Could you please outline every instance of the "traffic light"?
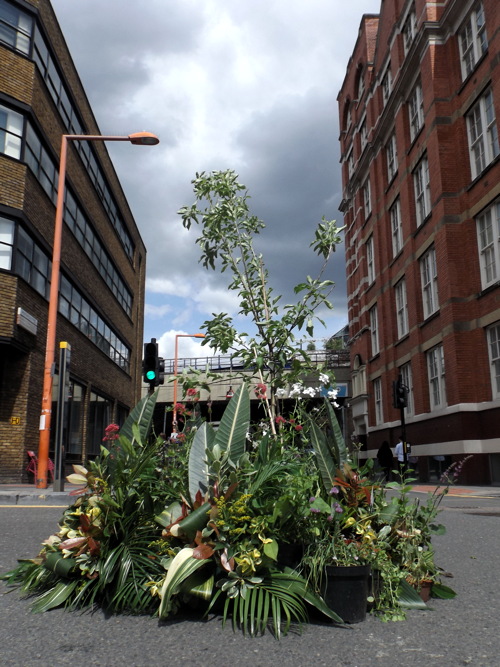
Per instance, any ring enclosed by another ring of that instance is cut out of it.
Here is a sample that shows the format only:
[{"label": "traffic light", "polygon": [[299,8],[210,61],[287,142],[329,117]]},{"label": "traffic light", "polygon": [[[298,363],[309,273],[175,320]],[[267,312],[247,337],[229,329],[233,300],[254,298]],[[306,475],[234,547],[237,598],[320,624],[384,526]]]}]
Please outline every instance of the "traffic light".
[{"label": "traffic light", "polygon": [[402,382],[401,377],[399,377],[397,381],[393,381],[392,385],[393,389],[393,407],[399,409],[407,407],[407,388]]},{"label": "traffic light", "polygon": [[158,354],[158,345],[155,338],[152,338],[150,342],[144,344],[143,371],[143,376],[144,382],[148,383],[153,386],[157,386],[159,384],[160,376],[160,366]]},{"label": "traffic light", "polygon": [[164,383],[165,359],[159,356],[158,361],[158,367],[159,373],[158,380],[157,384],[159,384],[163,385]]}]

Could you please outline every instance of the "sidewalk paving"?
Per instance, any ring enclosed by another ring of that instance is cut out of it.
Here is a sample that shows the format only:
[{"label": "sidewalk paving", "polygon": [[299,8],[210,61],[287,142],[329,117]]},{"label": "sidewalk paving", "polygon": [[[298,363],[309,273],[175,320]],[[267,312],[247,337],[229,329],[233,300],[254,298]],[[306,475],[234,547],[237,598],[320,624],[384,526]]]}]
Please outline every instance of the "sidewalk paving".
[{"label": "sidewalk paving", "polygon": [[32,505],[63,506],[65,507],[74,503],[76,498],[71,492],[82,487],[73,484],[65,483],[64,487],[64,491],[54,491],[51,484],[45,489],[36,488],[33,484],[0,484],[0,505]]},{"label": "sidewalk paving", "polygon": [[[53,486],[49,485],[46,489],[38,489],[32,484],[0,484],[0,505],[28,505],[67,506],[72,504],[77,497],[70,492],[82,487],[65,482],[64,491],[58,492],[53,490]],[[476,497],[491,498],[500,497],[500,487],[492,486],[451,486],[447,497]],[[412,491],[418,493],[431,493],[440,487],[434,483],[421,484],[413,485]]]}]

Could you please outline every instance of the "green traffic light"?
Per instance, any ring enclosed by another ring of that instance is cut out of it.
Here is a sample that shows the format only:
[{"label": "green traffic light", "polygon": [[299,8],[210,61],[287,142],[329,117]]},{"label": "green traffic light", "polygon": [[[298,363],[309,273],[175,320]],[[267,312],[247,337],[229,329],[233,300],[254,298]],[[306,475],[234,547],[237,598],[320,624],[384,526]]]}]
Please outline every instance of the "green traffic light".
[{"label": "green traffic light", "polygon": [[151,381],[155,380],[156,376],[156,374],[154,370],[150,370],[146,372],[146,376],[147,380]]}]

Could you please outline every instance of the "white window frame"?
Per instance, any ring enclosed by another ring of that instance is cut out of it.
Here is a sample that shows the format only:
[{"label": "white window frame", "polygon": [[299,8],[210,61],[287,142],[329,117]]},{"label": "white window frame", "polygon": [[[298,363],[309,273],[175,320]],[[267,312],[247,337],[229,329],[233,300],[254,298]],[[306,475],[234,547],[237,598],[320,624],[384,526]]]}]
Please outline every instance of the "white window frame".
[{"label": "white window frame", "polygon": [[416,35],[416,14],[414,9],[412,7],[412,11],[408,15],[402,28],[403,38],[404,51],[405,57],[410,49],[414,39]]},{"label": "white window frame", "polygon": [[370,178],[368,178],[364,183],[362,188],[363,196],[364,211],[365,215],[365,221],[369,217],[372,211]]},{"label": "white window frame", "polygon": [[439,310],[438,286],[437,281],[437,265],[435,248],[431,247],[420,259],[421,284],[422,292],[423,310],[424,320]]},{"label": "white window frame", "polygon": [[491,374],[492,398],[500,398],[500,323],[498,322],[487,328],[488,351]]},{"label": "white window frame", "polygon": [[488,41],[486,31],[486,27],[482,2],[479,1],[468,17],[458,33],[458,39],[460,55],[460,62],[463,81],[473,72],[477,64],[488,48]]},{"label": "white window frame", "polygon": [[360,143],[361,151],[362,151],[366,148],[368,141],[368,135],[366,118],[364,118],[361,124],[360,129]]},{"label": "white window frame", "polygon": [[384,73],[381,84],[382,88],[382,95],[383,103],[386,104],[389,98],[392,91],[392,75],[390,67],[390,63],[389,63]]},{"label": "white window frame", "polygon": [[446,392],[445,373],[444,350],[442,345],[438,345],[427,352],[426,356],[427,358],[428,383],[429,389],[429,397],[431,410],[439,409],[446,406]]},{"label": "white window frame", "polygon": [[354,172],[354,160],[353,149],[352,146],[347,156],[348,176],[350,178],[351,178]]},{"label": "white window frame", "polygon": [[22,140],[24,125],[24,116],[0,104],[0,153],[19,159],[21,155]]},{"label": "white window frame", "polygon": [[414,405],[413,384],[412,371],[410,362],[403,365],[399,368],[399,372],[402,380],[402,384],[406,387],[407,391],[407,405],[405,409],[405,415],[406,417],[410,416],[414,414]]},{"label": "white window frame", "polygon": [[376,425],[383,423],[383,408],[382,389],[381,378],[376,378],[373,382],[374,399],[375,411],[375,421]]},{"label": "white window frame", "polygon": [[392,244],[393,252],[393,257],[396,257],[403,248],[403,237],[402,222],[400,201],[399,197],[389,210],[389,214],[391,223]]},{"label": "white window frame", "polygon": [[390,138],[386,146],[387,169],[388,181],[390,183],[396,174],[398,168],[397,149],[397,145],[395,133],[393,133]]},{"label": "white window frame", "polygon": [[400,339],[407,335],[409,331],[408,309],[407,298],[406,281],[403,277],[395,286],[395,292],[396,314],[398,339]]},{"label": "white window frame", "polygon": [[375,280],[376,275],[375,272],[374,242],[373,234],[368,239],[366,243],[367,270],[368,285],[371,285]]},{"label": "white window frame", "polygon": [[417,135],[418,135],[424,124],[423,92],[421,82],[419,81],[412,91],[408,100],[408,111],[410,131],[410,140],[413,142]]},{"label": "white window frame", "polygon": [[15,225],[14,221],[4,217],[0,216],[0,269],[11,270],[12,266],[12,261]]},{"label": "white window frame", "polygon": [[416,217],[417,226],[421,226],[430,213],[431,211],[430,181],[429,166],[427,157],[424,157],[417,166],[413,174],[415,199]]},{"label": "white window frame", "polygon": [[377,304],[369,310],[370,323],[371,343],[371,347],[372,357],[376,355],[380,352],[379,338],[378,319],[378,315]]},{"label": "white window frame", "polygon": [[482,289],[484,289],[497,283],[500,277],[500,200],[498,200],[480,215],[476,218],[479,257]]},{"label": "white window frame", "polygon": [[466,117],[472,178],[476,178],[500,153],[499,139],[494,107],[493,94],[491,88],[479,98]]}]

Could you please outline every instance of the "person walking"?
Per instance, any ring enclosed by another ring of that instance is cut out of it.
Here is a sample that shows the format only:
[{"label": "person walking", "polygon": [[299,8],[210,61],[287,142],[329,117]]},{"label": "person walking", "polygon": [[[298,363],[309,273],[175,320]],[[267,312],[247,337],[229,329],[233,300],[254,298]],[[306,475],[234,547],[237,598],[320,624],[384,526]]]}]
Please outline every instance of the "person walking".
[{"label": "person walking", "polygon": [[391,481],[392,474],[392,470],[394,466],[394,458],[393,453],[389,445],[388,441],[384,440],[377,453],[377,459],[379,464],[383,471],[386,482]]},{"label": "person walking", "polygon": [[406,471],[405,459],[404,452],[404,448],[402,436],[399,436],[399,440],[395,447],[394,454],[398,462],[399,471],[401,475],[404,475]]}]

